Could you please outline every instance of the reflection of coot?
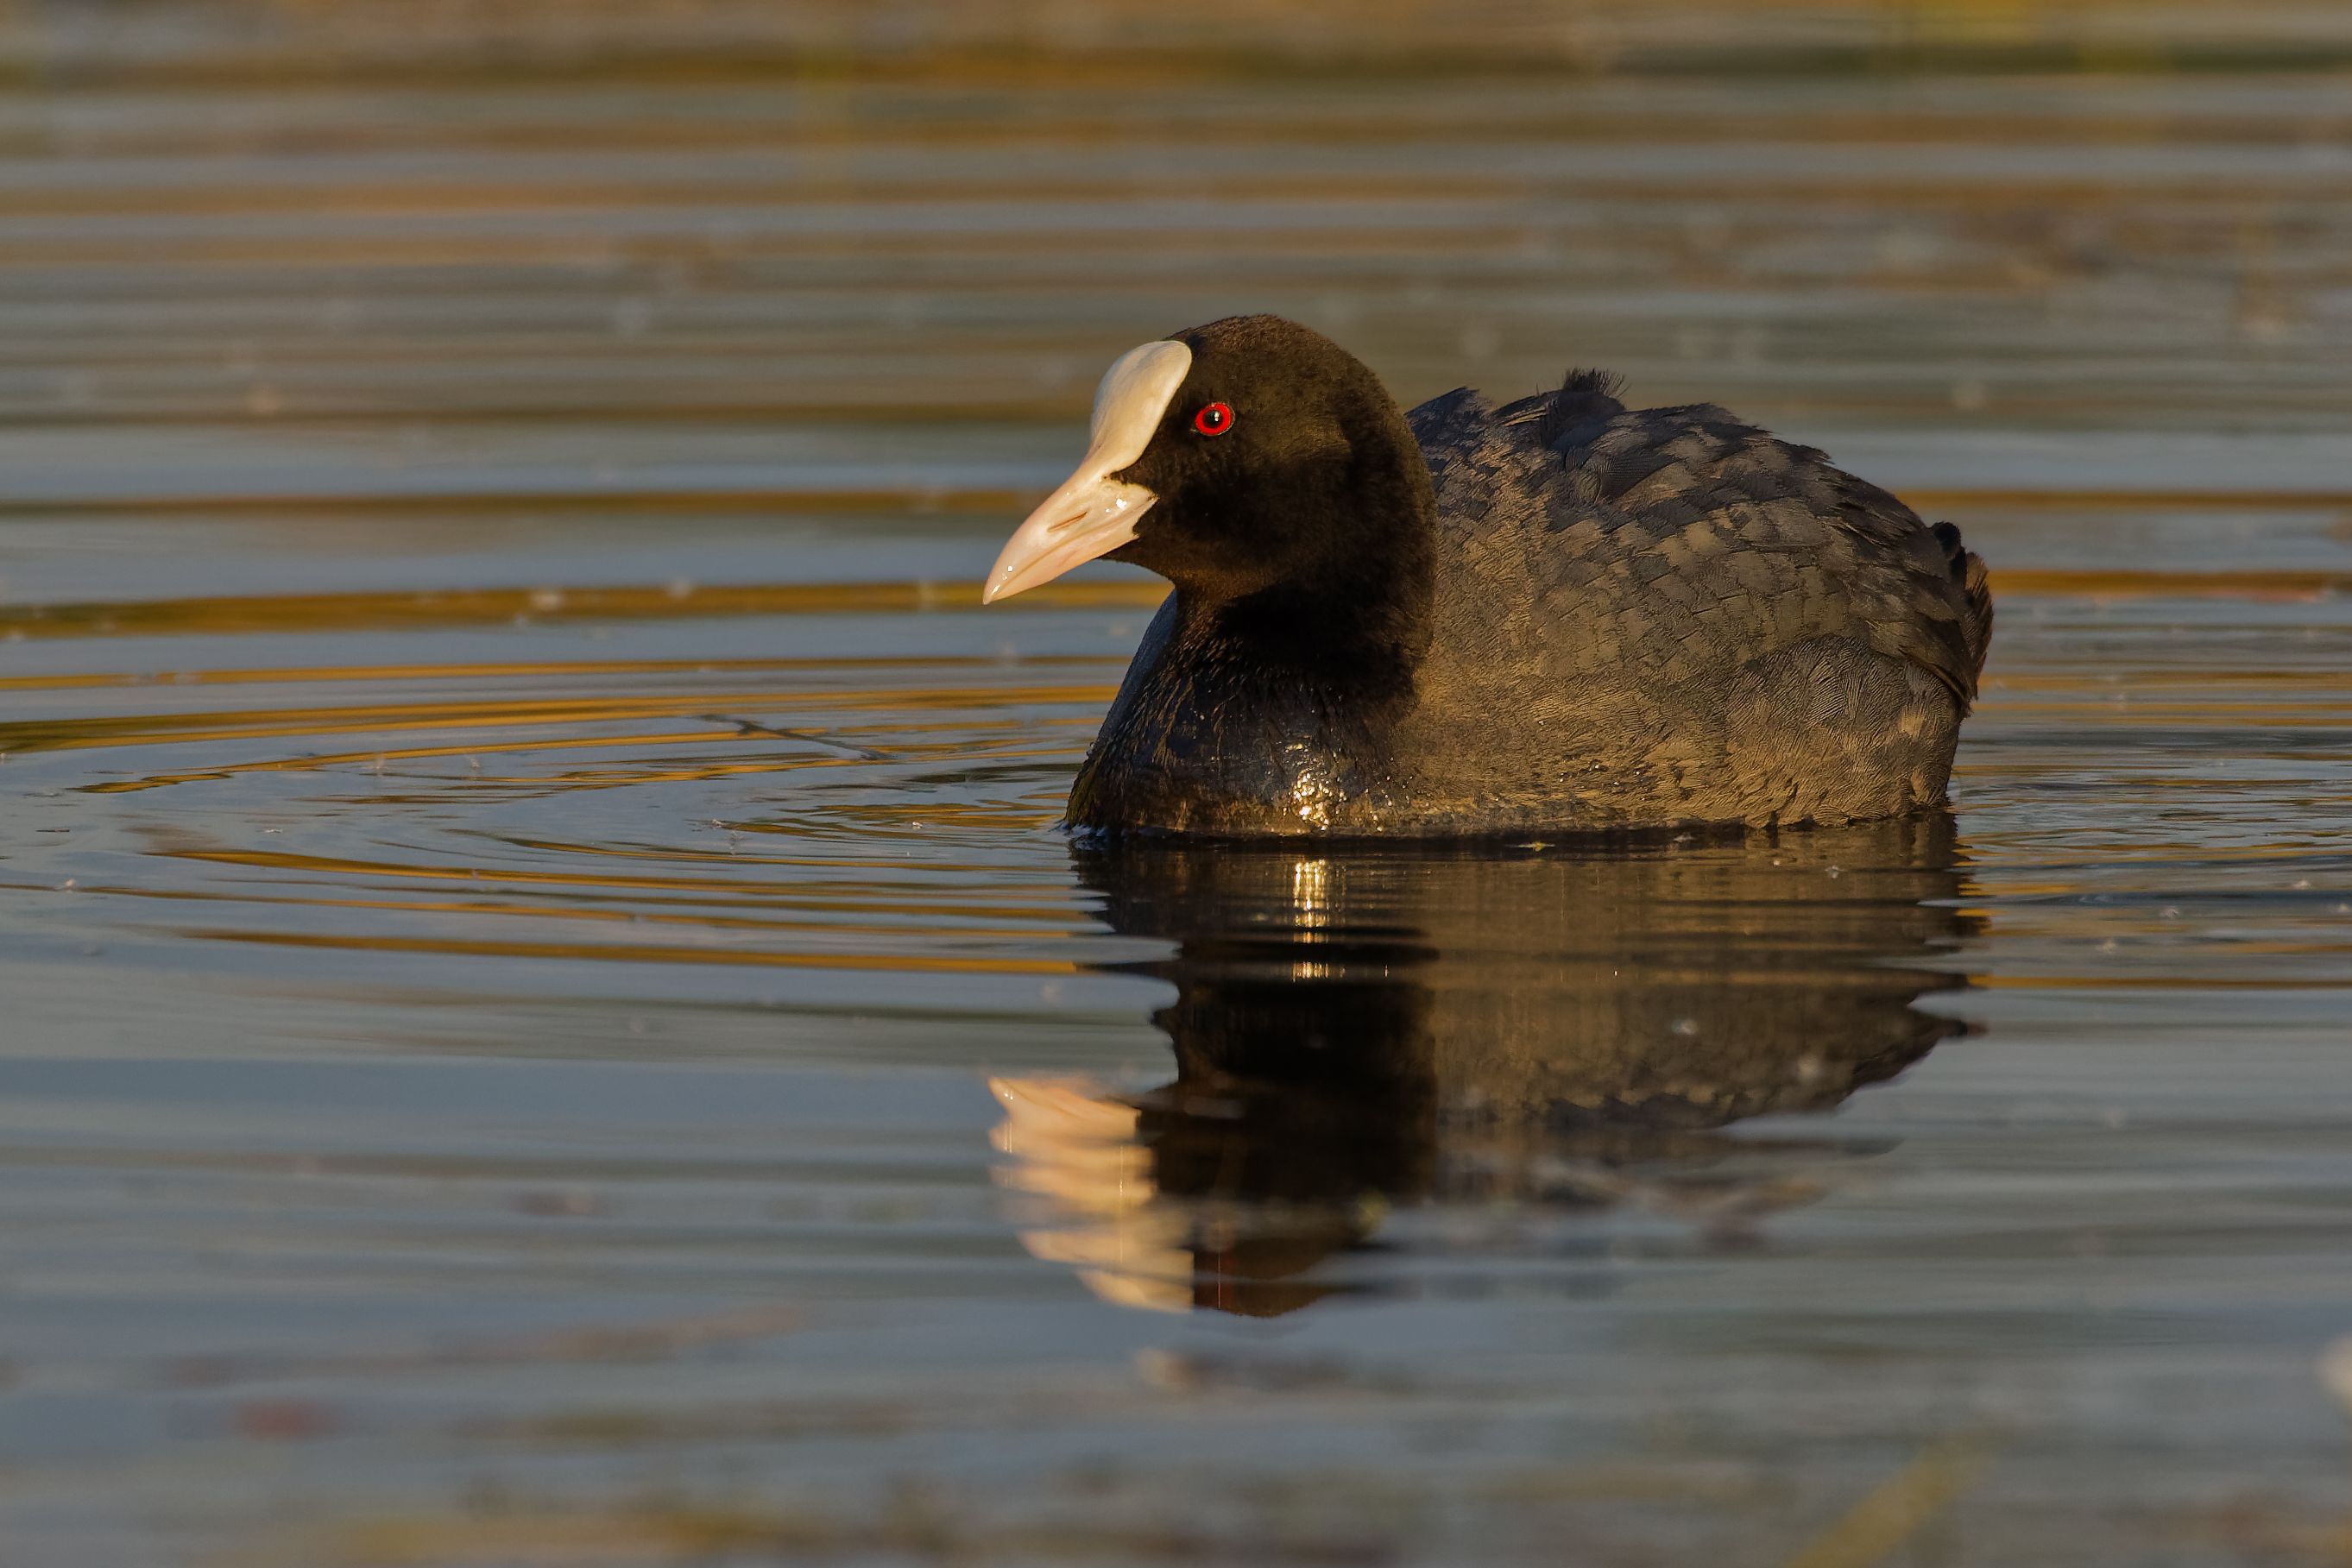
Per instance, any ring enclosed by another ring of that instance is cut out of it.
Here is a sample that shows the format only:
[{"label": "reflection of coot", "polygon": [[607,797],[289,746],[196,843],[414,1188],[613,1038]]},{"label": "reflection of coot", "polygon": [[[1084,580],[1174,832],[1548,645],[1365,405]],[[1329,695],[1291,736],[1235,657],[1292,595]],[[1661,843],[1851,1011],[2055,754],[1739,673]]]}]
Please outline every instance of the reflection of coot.
[{"label": "reflection of coot", "polygon": [[1566,852],[1329,852],[1133,844],[1076,851],[1079,874],[1117,932],[1173,940],[1173,956],[1119,967],[1172,982],[1176,999],[1155,1017],[1175,1049],[1175,1082],[1128,1103],[1156,1203],[1205,1200],[1230,1212],[1192,1239],[1201,1303],[1255,1312],[1289,1310],[1321,1292],[1310,1284],[1275,1284],[1363,1236],[1367,1203],[1529,1190],[1526,1172],[1535,1155],[1622,1164],[1726,1151],[1706,1131],[1760,1113],[1822,1110],[1900,1071],[1960,1027],[1911,1005],[1922,993],[1965,985],[1962,976],[1903,965],[1930,957],[1965,934],[1948,820],[1929,818],[1741,841]]}]

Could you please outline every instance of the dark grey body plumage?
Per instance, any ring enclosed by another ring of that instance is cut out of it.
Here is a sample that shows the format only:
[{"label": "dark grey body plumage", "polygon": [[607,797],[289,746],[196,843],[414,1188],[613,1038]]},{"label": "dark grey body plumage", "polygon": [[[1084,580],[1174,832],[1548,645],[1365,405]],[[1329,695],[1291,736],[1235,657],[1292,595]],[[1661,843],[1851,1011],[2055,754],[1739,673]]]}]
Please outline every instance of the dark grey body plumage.
[{"label": "dark grey body plumage", "polygon": [[1433,400],[1407,416],[1425,469],[1361,473],[1355,494],[1378,498],[1365,578],[1385,597],[1370,617],[1333,618],[1319,602],[1331,585],[1277,584],[1237,595],[1176,589],[1154,620],[1071,793],[1073,829],[1195,833],[1454,836],[1594,832],[1703,824],[1832,823],[1898,815],[1943,803],[1958,727],[1973,700],[1993,620],[1983,567],[1948,524],[1931,528],[1893,496],[1709,404],[1627,411],[1601,375],[1577,374],[1559,391],[1494,409],[1466,388]]}]

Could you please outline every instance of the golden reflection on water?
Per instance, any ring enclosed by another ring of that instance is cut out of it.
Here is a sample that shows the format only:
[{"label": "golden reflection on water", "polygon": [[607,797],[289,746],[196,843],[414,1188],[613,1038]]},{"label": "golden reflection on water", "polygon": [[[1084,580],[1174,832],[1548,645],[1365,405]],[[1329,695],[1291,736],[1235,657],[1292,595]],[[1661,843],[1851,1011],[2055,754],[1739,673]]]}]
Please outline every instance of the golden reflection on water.
[{"label": "golden reflection on water", "polygon": [[[0,606],[0,637],[142,636],[337,632],[572,622],[603,622],[768,615],[971,612],[982,610],[977,581],[573,587],[394,593],[321,594]],[[2221,569],[2025,569],[1995,566],[1990,577],[1995,594],[2077,595],[2091,599],[2196,596],[2305,599],[2352,591],[2352,572]],[[1023,610],[1151,609],[1167,591],[1158,580],[1060,581],[1024,593]],[[2352,494],[2321,500],[2252,492],[2207,497],[2166,494],[2129,498],[2137,504],[2183,508],[2352,507]],[[1925,513],[1972,509],[1973,497],[1910,489],[1905,498]],[[389,666],[378,673],[387,679],[411,673],[424,679],[465,673],[467,667]],[[233,681],[250,677],[239,671],[190,673],[190,681]],[[572,668],[636,671],[645,665],[580,661]],[[1995,502],[2015,509],[2024,497],[2000,497]],[[34,683],[18,678],[0,682],[0,689]],[[733,668],[756,661],[721,661]],[[63,677],[97,683],[108,677]]]},{"label": "golden reflection on water", "polygon": [[[981,974],[1059,976],[1074,972],[1074,964],[1003,957],[960,958],[947,956],[786,953],[726,950],[663,944],[525,942],[405,937],[388,936],[346,936],[298,932],[253,932],[196,926],[171,927],[171,935],[194,941],[254,944],[291,948],[515,959],[555,959],[605,963],[678,964],[790,967],[951,975]],[[392,907],[478,913],[495,906],[454,904],[387,906],[344,902],[343,907]],[[532,910],[536,918],[606,918],[587,911]],[[696,925],[763,929],[769,923],[697,919]],[[616,915],[608,918],[640,919],[645,916]]]},{"label": "golden reflection on water", "polygon": [[[435,628],[516,622],[606,622],[790,614],[861,614],[980,610],[979,582],[795,583],[588,587],[234,597],[66,604],[0,605],[0,637],[215,635]],[[1160,582],[1063,582],[1049,584],[1026,596],[1034,608],[1105,609],[1156,607],[1166,591]]]}]

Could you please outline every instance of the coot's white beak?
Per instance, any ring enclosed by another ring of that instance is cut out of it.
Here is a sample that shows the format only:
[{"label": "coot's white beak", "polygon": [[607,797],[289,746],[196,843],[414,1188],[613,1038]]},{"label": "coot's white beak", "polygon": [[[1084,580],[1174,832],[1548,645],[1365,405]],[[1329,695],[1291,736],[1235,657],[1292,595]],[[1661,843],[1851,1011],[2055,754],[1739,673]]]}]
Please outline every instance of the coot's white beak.
[{"label": "coot's white beak", "polygon": [[1135,538],[1135,522],[1159,497],[1144,486],[1113,481],[1109,476],[1140,458],[1191,365],[1192,350],[1182,343],[1163,340],[1132,349],[1113,363],[1098,386],[1092,414],[1089,446],[1076,471],[1031,514],[1013,533],[990,571],[983,589],[982,603],[991,603],[1050,580]]}]

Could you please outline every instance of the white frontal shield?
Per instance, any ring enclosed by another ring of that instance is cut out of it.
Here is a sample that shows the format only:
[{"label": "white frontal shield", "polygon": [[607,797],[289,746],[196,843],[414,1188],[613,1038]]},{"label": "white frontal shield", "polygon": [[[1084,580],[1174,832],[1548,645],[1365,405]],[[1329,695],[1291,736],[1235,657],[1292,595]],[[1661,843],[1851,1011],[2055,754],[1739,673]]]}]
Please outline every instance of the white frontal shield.
[{"label": "white frontal shield", "polygon": [[1192,351],[1183,343],[1161,340],[1129,350],[1109,367],[1099,384],[1092,412],[1089,445],[1076,472],[1034,509],[1013,534],[992,569],[982,589],[985,604],[1046,582],[1135,538],[1135,522],[1158,498],[1150,489],[1108,478],[1141,457],[1192,362]]}]

